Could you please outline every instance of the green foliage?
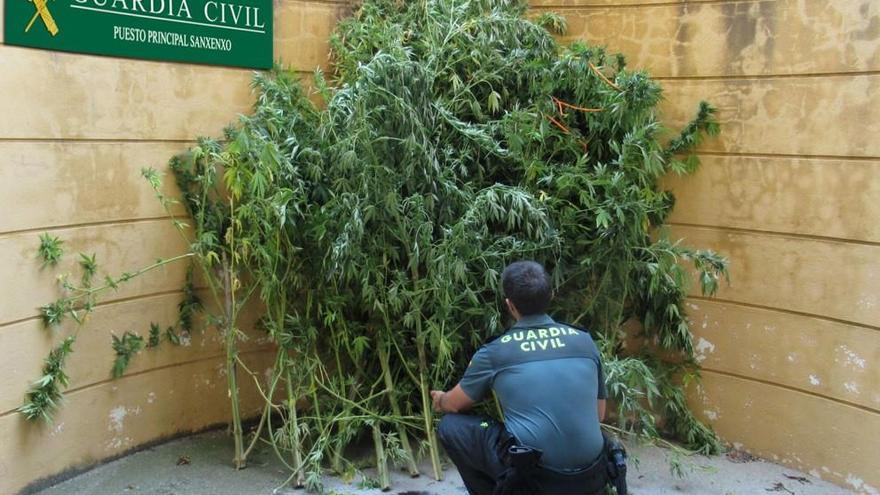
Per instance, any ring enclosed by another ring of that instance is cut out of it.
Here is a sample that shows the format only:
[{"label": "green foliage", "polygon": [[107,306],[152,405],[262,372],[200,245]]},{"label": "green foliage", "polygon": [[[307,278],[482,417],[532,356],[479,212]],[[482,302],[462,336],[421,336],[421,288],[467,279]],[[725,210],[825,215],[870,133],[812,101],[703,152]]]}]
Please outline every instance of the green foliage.
[{"label": "green foliage", "polygon": [[[62,295],[58,299],[39,308],[40,317],[45,327],[59,329],[69,316],[76,326],[60,347],[51,351],[46,360],[47,366],[42,377],[27,395],[25,402],[18,410],[29,419],[43,418],[48,421],[57,409],[63,390],[67,385],[67,379],[63,369],[66,356],[70,353],[79,331],[95,308],[104,293],[117,290],[121,284],[159,267],[185,259],[189,259],[192,255],[188,253],[168,259],[160,259],[152,264],[132,272],[126,272],[118,276],[105,275],[101,285],[94,285],[99,268],[95,254],[89,255],[80,252],[78,263],[81,270],[80,284],[73,283],[67,273],[58,277]],[[113,337],[113,347],[117,354],[112,373],[115,379],[122,375],[130,360],[144,345],[143,338],[129,332],[120,339]],[[62,241],[44,234],[38,249],[39,257],[43,259],[43,266],[50,264],[54,265],[60,257]],[[189,276],[184,300],[180,306],[181,320],[191,321],[191,313],[199,307],[199,301],[191,287],[192,280]],[[152,323],[148,347],[157,347],[159,342],[156,325]]]},{"label": "green foliage", "polygon": [[98,267],[95,254],[94,253],[90,256],[80,252],[80,258],[79,263],[82,270],[82,276],[81,280],[82,286],[86,288],[91,287],[92,281],[96,274]]},{"label": "green foliage", "polygon": [[112,347],[116,354],[115,360],[112,369],[111,374],[113,378],[118,378],[123,375],[131,360],[134,356],[144,348],[144,338],[131,332],[126,332],[121,338],[112,334]]},{"label": "green foliage", "polygon": [[[282,71],[255,75],[254,88],[259,96],[252,115],[242,117],[238,126],[226,129],[223,141],[204,138],[186,154],[172,158],[170,164],[193,225],[190,243],[196,265],[200,270],[221,313],[207,316],[222,332],[227,353],[227,373],[233,410],[233,431],[236,443],[235,464],[243,467],[246,457],[237,400],[237,373],[244,365],[238,357],[237,343],[243,337],[236,323],[245,305],[258,297],[266,307],[267,315],[263,323],[287,352],[293,341],[285,332],[288,316],[287,305],[311,279],[307,278],[315,264],[297,257],[298,245],[317,233],[303,230],[302,223],[309,205],[327,191],[315,186],[314,178],[321,176],[321,154],[311,148],[318,123],[318,112],[305,96],[293,75]],[[182,328],[189,332],[193,317],[202,307],[192,288],[190,271],[188,288],[180,308]],[[142,173],[166,207],[171,203],[161,191],[161,173],[146,168]],[[185,236],[182,223],[175,221]]]},{"label": "green foliage", "polygon": [[38,251],[38,255],[42,262],[42,266],[52,265],[53,266],[57,264],[64,252],[62,246],[64,242],[57,237],[50,236],[47,232],[40,235],[40,245]]},{"label": "green foliage", "polygon": [[[705,101],[699,103],[698,113],[694,119],[682,129],[680,135],[670,141],[664,150],[664,153],[667,158],[671,158],[680,153],[686,152],[699,145],[704,135],[715,136],[720,132],[720,128],[718,124],[714,119],[715,109]],[[684,170],[691,173],[695,170],[691,168]]]},{"label": "green foliage", "polygon": [[160,326],[156,323],[151,322],[150,327],[149,334],[149,338],[147,344],[147,348],[151,348],[156,347],[160,344],[161,338],[161,333]]},{"label": "green foliage", "polygon": [[[683,304],[692,275],[683,263],[693,265],[703,293],[711,296],[726,273],[726,260],[713,252],[688,249],[670,240],[662,227],[675,201],[672,194],[657,187],[663,174],[692,172],[700,163],[690,152],[705,136],[718,133],[712,106],[701,102],[694,120],[669,139],[657,117],[656,106],[662,96],[661,87],[643,72],[628,70],[622,57],[582,43],[559,47],[547,29],[560,32],[565,24],[545,14],[532,21],[523,18],[525,3],[500,1],[418,2],[370,1],[352,18],[342,22],[332,42],[338,88],[328,104],[330,167],[344,168],[347,177],[334,182],[341,197],[350,182],[359,187],[340,199],[347,208],[333,254],[350,256],[350,264],[334,266],[337,273],[361,279],[349,283],[363,293],[360,314],[389,311],[388,321],[402,321],[405,328],[420,320],[429,331],[411,336],[412,342],[427,341],[435,378],[459,376],[449,372],[488,334],[499,332],[503,319],[496,309],[497,274],[482,277],[518,256],[543,261],[556,278],[556,315],[592,330],[606,357],[612,399],[618,405],[617,420],[627,430],[656,436],[656,414],[670,415],[665,424],[691,446],[713,452],[718,447],[713,433],[689,415],[681,390],[681,377],[694,376],[693,346]],[[505,205],[482,204],[472,211],[497,213],[482,227],[471,226],[460,233],[452,222],[477,201],[467,194],[482,187],[514,189],[538,215],[524,215]],[[644,347],[625,349],[623,325],[637,321]],[[490,249],[506,227],[515,241],[508,251]],[[685,363],[673,374],[665,357],[678,353]],[[459,234],[460,250],[449,253],[441,246]],[[393,275],[369,275],[371,262]],[[434,274],[430,260],[437,260],[443,269]],[[480,239],[466,236],[473,231],[489,235]],[[384,213],[395,207],[409,215]],[[385,293],[403,300],[383,301]],[[405,297],[411,293],[431,295],[423,298]],[[534,236],[543,229],[553,237]],[[411,287],[425,279],[424,289]]]},{"label": "green foliage", "polygon": [[181,345],[181,341],[180,337],[177,332],[173,326],[166,327],[165,335],[168,341],[172,343],[173,345],[177,346]]},{"label": "green foliage", "polygon": [[72,305],[70,301],[66,299],[60,299],[51,303],[41,306],[39,310],[43,324],[47,327],[58,326],[71,310]]},{"label": "green foliage", "polygon": [[189,334],[193,331],[194,325],[194,318],[202,309],[202,304],[201,299],[197,294],[194,282],[194,274],[193,267],[191,264],[187,270],[186,280],[183,291],[185,295],[178,306],[178,326],[185,333]]},{"label": "green foliage", "polygon": [[16,410],[30,420],[41,419],[48,423],[52,423],[52,415],[59,407],[62,396],[62,390],[68,386],[69,379],[64,370],[65,361],[72,352],[76,336],[69,336],[53,349],[47,357],[42,371],[43,375],[33,383],[27,395],[25,403]]}]

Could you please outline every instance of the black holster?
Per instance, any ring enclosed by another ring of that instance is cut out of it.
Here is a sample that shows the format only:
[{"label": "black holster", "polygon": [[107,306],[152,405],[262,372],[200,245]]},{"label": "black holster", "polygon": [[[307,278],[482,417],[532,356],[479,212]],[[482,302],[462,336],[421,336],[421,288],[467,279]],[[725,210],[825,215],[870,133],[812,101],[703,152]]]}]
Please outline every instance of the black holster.
[{"label": "black holster", "polygon": [[543,453],[540,449],[516,445],[511,440],[503,441],[500,459],[506,468],[499,477],[492,495],[537,495],[542,492],[537,482],[535,475],[540,468],[539,463]]},{"label": "black holster", "polygon": [[627,469],[626,462],[627,456],[626,451],[623,445],[616,436],[608,436],[603,432],[604,441],[603,456],[606,460],[607,481],[616,491],[617,495],[627,495],[626,475]]}]

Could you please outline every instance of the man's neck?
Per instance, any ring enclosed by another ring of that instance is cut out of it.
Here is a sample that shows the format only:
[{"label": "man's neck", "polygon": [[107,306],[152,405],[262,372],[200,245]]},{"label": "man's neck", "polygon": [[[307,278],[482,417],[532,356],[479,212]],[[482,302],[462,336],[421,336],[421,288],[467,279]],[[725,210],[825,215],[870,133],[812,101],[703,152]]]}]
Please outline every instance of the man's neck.
[{"label": "man's neck", "polygon": [[538,313],[540,314],[525,315],[518,318],[513,326],[514,328],[519,327],[538,326],[542,325],[551,324],[554,322],[546,313]]}]

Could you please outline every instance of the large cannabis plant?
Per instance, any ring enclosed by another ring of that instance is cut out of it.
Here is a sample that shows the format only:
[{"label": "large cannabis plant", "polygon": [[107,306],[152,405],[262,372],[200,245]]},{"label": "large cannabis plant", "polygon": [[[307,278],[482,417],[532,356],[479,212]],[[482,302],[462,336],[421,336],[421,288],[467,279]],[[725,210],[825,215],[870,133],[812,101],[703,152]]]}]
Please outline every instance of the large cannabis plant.
[{"label": "large cannabis plant", "polygon": [[[580,43],[561,48],[547,29],[564,30],[564,20],[548,14],[529,21],[524,1],[404,2],[366,1],[355,16],[341,24],[333,40],[338,91],[330,102],[329,113],[356,128],[342,135],[371,140],[370,152],[354,152],[350,169],[362,183],[381,174],[370,173],[372,161],[399,178],[364,188],[411,195],[411,202],[433,202],[448,211],[424,215],[422,234],[435,244],[446,240],[457,216],[475,200],[461,195],[450,201],[448,181],[463,189],[514,188],[521,195],[537,198],[545,217],[524,215],[499,198],[479,209],[509,216],[506,222],[499,218],[486,231],[494,236],[511,231],[524,242],[548,220],[559,243],[538,247],[522,243],[488,264],[480,257],[492,252],[479,242],[466,242],[467,249],[448,259],[428,251],[448,268],[460,263],[460,272],[479,275],[499,269],[507,256],[537,258],[549,265],[557,284],[556,308],[559,317],[592,330],[603,350],[620,428],[657,436],[655,414],[662,413],[670,430],[704,452],[717,449],[714,434],[690,414],[679,384],[696,376],[691,337],[683,307],[689,276],[680,261],[693,261],[705,294],[711,294],[726,271],[726,261],[710,251],[691,250],[669,240],[661,227],[675,200],[658,186],[658,179],[668,173],[687,173],[699,165],[695,156],[687,154],[704,135],[718,132],[710,105],[702,103],[694,120],[677,135],[666,135],[656,116],[662,89],[643,72],[627,70],[624,58]],[[441,331],[431,348],[436,369],[446,371],[448,356],[456,356],[461,364],[477,339],[460,339],[500,331],[494,298],[496,278],[470,279],[457,294],[475,294],[475,300],[412,302],[420,321],[452,325],[456,331]],[[623,323],[638,321],[646,344],[636,349],[624,349]],[[398,264],[419,266],[423,259],[404,250]],[[456,280],[452,272],[429,285],[435,291]],[[356,117],[360,108],[375,116],[360,126]],[[389,236],[399,236],[392,222],[382,219]],[[405,282],[412,283],[427,270],[419,269]],[[669,364],[669,353],[678,354],[678,364]],[[378,240],[375,230],[370,230],[368,243]]]}]

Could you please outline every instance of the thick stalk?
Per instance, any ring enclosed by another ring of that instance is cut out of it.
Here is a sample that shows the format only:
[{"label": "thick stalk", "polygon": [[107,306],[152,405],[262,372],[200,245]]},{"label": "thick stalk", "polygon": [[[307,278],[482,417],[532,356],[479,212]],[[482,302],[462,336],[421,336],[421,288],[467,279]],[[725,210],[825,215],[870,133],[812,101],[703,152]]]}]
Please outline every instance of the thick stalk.
[{"label": "thick stalk", "polygon": [[246,467],[246,460],[244,456],[243,434],[236,374],[237,370],[236,361],[237,355],[235,321],[235,309],[234,290],[232,280],[232,265],[224,260],[224,274],[223,278],[225,302],[225,328],[226,364],[228,394],[231,402],[233,435],[235,448],[233,462],[234,469],[242,469]]},{"label": "thick stalk", "polygon": [[[422,324],[421,314],[415,320],[416,329],[415,342],[417,349],[419,365],[419,385],[422,402],[422,412],[424,421],[425,433],[428,443],[434,478],[438,481],[443,479],[438,446],[433,425],[433,403],[430,397],[429,388],[427,380],[428,370],[427,355],[425,347],[425,337]],[[412,265],[410,270],[414,289],[418,288],[419,275],[417,266]],[[407,248],[407,258],[412,259],[412,253]]]},{"label": "thick stalk", "polygon": [[[324,429],[324,422],[319,403],[319,399],[317,394],[318,386],[322,385],[317,377],[318,371],[316,370],[312,372],[311,396],[315,413],[318,429]],[[316,359],[318,355],[316,348],[313,351],[313,355]]]},{"label": "thick stalk", "polygon": [[427,381],[427,357],[423,338],[421,338],[421,324],[420,320],[416,322],[419,337],[416,340],[419,362],[419,375],[423,414],[426,435],[428,442],[431,461],[435,479],[439,481],[443,479],[442,471],[440,463],[439,450],[434,430],[433,421],[432,402],[430,398],[429,389]]},{"label": "thick stalk", "polygon": [[372,424],[372,431],[376,456],[376,463],[380,486],[381,491],[389,491],[391,486],[390,480],[390,476],[380,428],[378,424]]},{"label": "thick stalk", "polygon": [[[302,488],[305,484],[305,475],[303,467],[303,462],[297,405],[298,397],[295,392],[291,371],[291,361],[286,350],[279,346],[279,357],[277,365],[281,368],[280,372],[285,376],[288,413],[289,415],[287,425],[293,459],[294,476],[292,480],[295,488]],[[284,323],[286,316],[287,294],[282,294],[278,304],[276,318],[276,330],[279,334],[284,332]]]},{"label": "thick stalk", "polygon": [[[395,394],[395,389],[389,363],[389,353],[385,343],[380,343],[379,348],[379,356],[386,389],[393,415],[397,417],[402,416],[400,407]],[[418,477],[420,474],[413,453],[405,426],[401,422],[396,422],[397,433],[406,455],[407,470],[411,477]]]},{"label": "thick stalk", "polygon": [[[320,410],[317,392],[319,376],[319,370],[315,369],[311,369],[309,373],[310,377],[310,390],[308,393],[311,397],[317,423],[319,431],[324,429],[323,419]],[[305,316],[305,321],[310,323],[311,317],[313,295],[312,291],[306,291]],[[317,343],[313,340],[310,344],[310,351],[315,364],[320,364],[320,355],[318,351]]]},{"label": "thick stalk", "polygon": [[[331,461],[331,468],[338,475],[342,475],[344,470],[343,465],[344,457],[343,455],[345,446],[342,433],[345,427],[345,421],[340,421],[337,427],[339,434],[339,442],[334,448],[333,455]],[[336,370],[340,380],[340,384],[344,383],[344,377],[338,345],[333,345],[336,364]],[[350,406],[345,405],[343,409],[343,415],[350,415]],[[349,393],[349,399],[353,399],[351,390]]]},{"label": "thick stalk", "polygon": [[302,488],[305,484],[305,478],[302,466],[303,466],[301,449],[300,434],[296,404],[296,398],[294,395],[291,375],[289,365],[286,361],[284,363],[287,380],[287,399],[289,415],[288,424],[293,454],[293,467],[296,471],[294,481],[295,488]]}]

